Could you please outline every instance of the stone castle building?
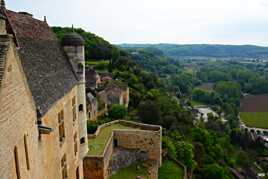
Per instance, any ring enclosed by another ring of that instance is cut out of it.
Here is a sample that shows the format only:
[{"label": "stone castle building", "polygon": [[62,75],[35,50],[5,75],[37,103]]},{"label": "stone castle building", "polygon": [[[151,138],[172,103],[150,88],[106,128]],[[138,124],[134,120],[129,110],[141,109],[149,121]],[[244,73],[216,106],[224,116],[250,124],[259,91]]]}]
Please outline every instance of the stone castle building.
[{"label": "stone castle building", "polygon": [[46,21],[41,21],[33,18],[31,14],[24,12],[14,12],[6,9],[4,1],[1,0],[0,15],[0,132],[0,179],[80,179],[84,178],[83,173],[83,160],[88,151],[88,141],[86,127],[87,118],[86,113],[84,43],[83,39],[78,35],[74,33],[65,36],[61,45],[52,31]]}]

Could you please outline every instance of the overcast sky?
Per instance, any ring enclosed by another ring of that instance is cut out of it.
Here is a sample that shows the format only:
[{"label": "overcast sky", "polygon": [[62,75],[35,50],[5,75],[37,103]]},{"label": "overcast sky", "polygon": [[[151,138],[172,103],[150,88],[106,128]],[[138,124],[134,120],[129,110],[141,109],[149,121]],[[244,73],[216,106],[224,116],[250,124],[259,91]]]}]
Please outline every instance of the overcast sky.
[{"label": "overcast sky", "polygon": [[43,19],[43,16],[47,16],[47,20],[50,25],[65,26],[71,26],[72,23],[77,27],[81,27],[98,35],[113,43],[167,43],[190,44],[200,43],[221,44],[251,44],[268,46],[268,0],[6,0],[7,8],[16,11],[26,11],[34,14],[36,18]]}]

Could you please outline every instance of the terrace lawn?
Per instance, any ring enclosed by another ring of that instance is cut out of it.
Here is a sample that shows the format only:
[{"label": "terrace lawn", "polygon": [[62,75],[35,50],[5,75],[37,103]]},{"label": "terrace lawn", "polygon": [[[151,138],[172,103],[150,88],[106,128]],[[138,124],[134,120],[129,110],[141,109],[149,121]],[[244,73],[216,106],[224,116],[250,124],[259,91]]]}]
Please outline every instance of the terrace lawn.
[{"label": "terrace lawn", "polygon": [[157,178],[162,179],[183,179],[184,173],[183,169],[178,165],[172,161],[168,160],[165,160],[163,163],[162,167],[159,170],[159,177]]},{"label": "terrace lawn", "polygon": [[248,127],[263,128],[268,129],[268,112],[243,112],[241,113],[240,114],[241,119]]},{"label": "terrace lawn", "polygon": [[93,139],[89,139],[88,144],[89,151],[88,154],[91,155],[101,155],[104,151],[104,149],[111,135],[113,130],[116,129],[137,129],[129,126],[128,126],[117,123],[116,123],[102,129],[97,137]]},{"label": "terrace lawn", "polygon": [[143,179],[149,179],[148,173],[146,169],[146,168],[143,167],[139,165],[140,167],[141,168],[137,170],[137,164],[135,165],[133,165],[129,167],[121,169],[116,173],[109,178],[110,179],[136,179],[137,176],[139,176]]}]

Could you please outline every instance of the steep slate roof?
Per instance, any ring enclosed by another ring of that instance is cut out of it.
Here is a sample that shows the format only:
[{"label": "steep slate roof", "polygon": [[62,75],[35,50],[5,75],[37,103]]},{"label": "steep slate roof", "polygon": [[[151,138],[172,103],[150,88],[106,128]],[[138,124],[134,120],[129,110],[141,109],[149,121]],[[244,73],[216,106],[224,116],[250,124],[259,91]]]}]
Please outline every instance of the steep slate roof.
[{"label": "steep slate roof", "polygon": [[57,39],[47,23],[33,18],[28,14],[17,13],[12,11],[6,10],[9,25],[14,33],[19,47],[19,54],[26,77],[32,94],[35,101],[39,118],[44,116],[47,111],[51,108],[53,104],[66,95],[78,82],[72,69],[71,65],[63,51]]},{"label": "steep slate roof", "polygon": [[0,89],[1,89],[3,77],[5,68],[6,55],[8,48],[8,38],[4,38],[0,37]]}]

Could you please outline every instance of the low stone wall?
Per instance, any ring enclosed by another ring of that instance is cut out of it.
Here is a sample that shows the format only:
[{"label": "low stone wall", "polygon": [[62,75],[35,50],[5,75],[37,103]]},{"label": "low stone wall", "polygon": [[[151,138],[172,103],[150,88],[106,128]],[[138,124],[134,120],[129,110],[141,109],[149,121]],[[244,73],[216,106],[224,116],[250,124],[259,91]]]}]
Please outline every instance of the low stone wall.
[{"label": "low stone wall", "polygon": [[139,149],[139,150],[147,153],[150,160],[154,160],[157,161],[159,168],[162,164],[162,156],[161,158],[162,150],[161,140],[162,136],[161,131],[157,132],[153,131],[137,130],[114,130],[114,140],[118,140],[117,141],[118,146],[127,149]]},{"label": "low stone wall", "polygon": [[147,161],[148,160],[148,156],[146,153],[139,150],[128,150],[119,147],[114,149],[114,152],[111,159],[109,163],[109,170],[113,173],[117,172],[119,170],[122,168],[128,167],[132,165],[134,163]]},{"label": "low stone wall", "polygon": [[[114,143],[116,143],[116,147],[120,147],[126,150],[135,150],[141,153],[145,153],[147,158],[156,162],[155,168],[156,166],[157,170],[162,164],[162,130],[161,126],[150,125],[142,124],[134,122],[122,120],[119,120],[104,124],[98,127],[97,131],[93,134],[88,136],[89,139],[96,138],[99,134],[102,129],[113,124],[118,123],[123,125],[130,126],[138,129],[126,129],[114,130],[107,143],[104,150],[103,154],[98,156],[88,155],[84,160],[84,179],[107,179],[110,175],[114,171],[133,163],[127,163],[116,164],[118,167],[110,165],[112,155],[114,151]],[[117,163],[120,159],[114,157],[112,162]],[[133,160],[135,162],[135,157],[140,158],[136,155]],[[157,177],[155,178],[153,177],[152,179],[157,179]]]}]

